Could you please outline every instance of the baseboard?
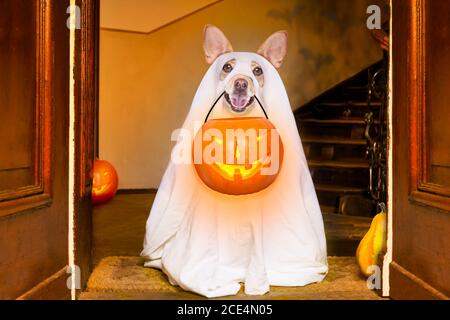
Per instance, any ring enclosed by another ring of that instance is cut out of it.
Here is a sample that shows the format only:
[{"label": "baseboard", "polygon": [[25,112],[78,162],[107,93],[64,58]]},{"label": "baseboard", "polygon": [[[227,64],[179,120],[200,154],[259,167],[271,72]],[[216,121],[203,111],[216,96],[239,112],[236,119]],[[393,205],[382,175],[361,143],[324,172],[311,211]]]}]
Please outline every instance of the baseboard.
[{"label": "baseboard", "polygon": [[447,300],[450,298],[443,293],[442,293],[395,262],[391,262],[389,271],[390,293],[390,298],[397,300]]},{"label": "baseboard", "polygon": [[151,188],[149,189],[119,189],[117,192],[117,194],[155,194],[157,191],[157,189]]},{"label": "baseboard", "polygon": [[67,287],[67,280],[70,275],[67,271],[68,266],[65,267],[41,282],[31,289],[16,299],[19,300],[71,300],[71,291]]}]

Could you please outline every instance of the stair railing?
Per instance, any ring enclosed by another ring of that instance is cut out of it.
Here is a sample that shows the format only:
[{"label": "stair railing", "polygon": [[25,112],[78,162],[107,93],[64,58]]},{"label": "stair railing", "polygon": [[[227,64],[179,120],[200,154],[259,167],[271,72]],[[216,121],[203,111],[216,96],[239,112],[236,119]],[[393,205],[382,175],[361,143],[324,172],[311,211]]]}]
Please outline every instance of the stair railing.
[{"label": "stair railing", "polygon": [[[365,137],[367,141],[366,156],[369,160],[369,193],[372,199],[379,203],[386,203],[386,180],[387,170],[386,163],[387,141],[386,115],[387,105],[387,60],[385,59],[381,68],[373,72],[369,69],[368,96],[368,110],[365,116],[365,121],[366,125],[365,132]],[[381,104],[376,122],[372,111],[373,100],[378,100]]]}]

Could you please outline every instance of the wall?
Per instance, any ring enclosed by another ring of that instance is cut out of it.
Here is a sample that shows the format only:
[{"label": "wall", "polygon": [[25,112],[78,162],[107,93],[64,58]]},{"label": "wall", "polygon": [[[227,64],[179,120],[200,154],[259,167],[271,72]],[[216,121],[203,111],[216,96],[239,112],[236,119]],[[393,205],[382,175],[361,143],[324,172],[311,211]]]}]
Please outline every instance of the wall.
[{"label": "wall", "polygon": [[167,0],[163,1],[151,0],[107,0],[102,2],[101,18],[102,20],[101,25],[103,29],[130,31],[145,33],[152,31],[185,16],[221,0]]},{"label": "wall", "polygon": [[[288,56],[280,72],[285,84],[294,109],[381,58],[381,51],[372,39],[365,25],[367,6],[378,2],[371,0],[322,1],[300,0],[271,1],[267,0],[224,0],[148,34],[102,30],[100,49],[100,116],[99,141],[100,157],[111,161],[117,169],[120,177],[120,188],[157,188],[170,156],[172,144],[170,138],[172,131],[181,126],[198,85],[208,66],[204,60],[202,48],[202,32],[204,24],[211,23],[220,27],[231,41],[236,51],[254,51],[274,30],[287,29],[290,37]],[[159,12],[148,12],[149,20]],[[108,1],[102,1],[103,10],[107,9]]]}]

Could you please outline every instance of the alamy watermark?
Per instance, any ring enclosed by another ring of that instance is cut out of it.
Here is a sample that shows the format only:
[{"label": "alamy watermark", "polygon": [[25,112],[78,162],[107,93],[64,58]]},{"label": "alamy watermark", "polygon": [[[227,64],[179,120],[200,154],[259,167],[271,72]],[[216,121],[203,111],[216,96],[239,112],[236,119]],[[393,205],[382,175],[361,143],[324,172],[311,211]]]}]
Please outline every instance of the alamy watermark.
[{"label": "alamy watermark", "polygon": [[381,268],[377,265],[372,265],[367,267],[367,273],[371,273],[371,274],[366,281],[367,288],[371,290],[380,290],[381,288],[381,281],[382,275]]},{"label": "alamy watermark", "polygon": [[[66,25],[69,30],[77,30],[81,29],[81,10],[79,6],[77,5],[71,5],[67,7],[66,12],[69,16],[67,19]],[[73,14],[74,18],[71,18]]]},{"label": "alamy watermark", "polygon": [[71,275],[67,278],[66,284],[69,290],[74,289],[80,290],[81,288],[81,270],[79,266],[75,265],[73,266],[68,266],[66,272],[67,273]]},{"label": "alamy watermark", "polygon": [[277,129],[226,129],[224,134],[221,130],[214,128],[202,129],[202,122],[195,122],[194,127],[194,136],[189,129],[178,129],[172,132],[171,140],[177,142],[171,154],[171,161],[175,164],[216,164],[239,165],[250,165],[258,162],[262,165],[260,175],[272,175],[277,174],[280,166],[280,138]]},{"label": "alamy watermark", "polygon": [[366,25],[369,30],[380,29],[381,29],[381,8],[377,5],[371,5],[367,7],[366,13],[370,15],[367,19]]}]

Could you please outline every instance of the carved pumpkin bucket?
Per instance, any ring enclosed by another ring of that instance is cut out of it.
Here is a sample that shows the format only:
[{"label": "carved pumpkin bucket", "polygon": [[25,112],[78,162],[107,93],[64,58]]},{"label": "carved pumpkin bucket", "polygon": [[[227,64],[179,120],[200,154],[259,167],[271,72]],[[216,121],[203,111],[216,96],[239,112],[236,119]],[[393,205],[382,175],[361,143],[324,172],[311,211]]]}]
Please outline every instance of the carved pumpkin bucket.
[{"label": "carved pumpkin bucket", "polygon": [[243,195],[258,192],[266,188],[274,182],[280,170],[283,158],[283,144],[274,125],[267,118],[245,117],[239,118],[215,119],[207,121],[198,132],[193,143],[193,158],[196,170],[201,180],[210,188],[221,193],[232,195]]}]

